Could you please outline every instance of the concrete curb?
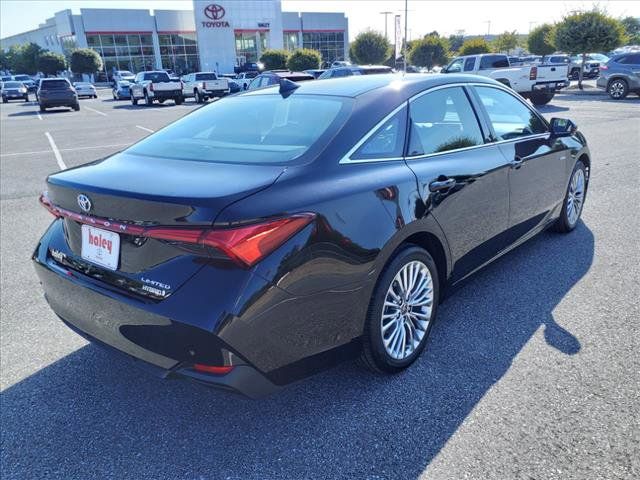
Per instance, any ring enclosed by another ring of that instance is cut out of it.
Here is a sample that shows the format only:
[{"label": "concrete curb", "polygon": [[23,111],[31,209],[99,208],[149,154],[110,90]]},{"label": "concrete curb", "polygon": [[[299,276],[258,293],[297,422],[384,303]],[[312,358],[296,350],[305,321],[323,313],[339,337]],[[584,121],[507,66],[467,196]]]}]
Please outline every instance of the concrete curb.
[{"label": "concrete curb", "polygon": [[607,94],[605,90],[601,89],[588,88],[583,90],[580,90],[576,88],[572,88],[568,89],[563,89],[555,93],[557,94],[564,95],[592,96],[606,96]]}]

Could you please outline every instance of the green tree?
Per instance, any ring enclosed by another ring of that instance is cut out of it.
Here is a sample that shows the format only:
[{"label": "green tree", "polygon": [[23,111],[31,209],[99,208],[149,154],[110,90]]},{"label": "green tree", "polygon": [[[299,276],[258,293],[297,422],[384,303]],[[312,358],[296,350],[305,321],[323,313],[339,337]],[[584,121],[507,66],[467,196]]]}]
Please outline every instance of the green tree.
[{"label": "green tree", "polygon": [[556,48],[552,42],[551,35],[554,27],[550,24],[543,24],[533,29],[529,34],[527,40],[527,48],[530,53],[537,55],[548,55],[555,52]]},{"label": "green tree", "polygon": [[66,66],[66,61],[63,55],[48,51],[46,51],[39,55],[37,62],[37,70],[40,71],[46,75],[55,75],[60,71],[65,70]]},{"label": "green tree", "polygon": [[29,44],[22,45],[16,48],[12,67],[13,73],[28,74],[34,74],[38,72],[37,62],[40,54],[46,51],[38,45],[34,43],[27,43]]},{"label": "green tree", "polygon": [[430,69],[435,65],[443,65],[448,62],[449,52],[449,46],[448,42],[445,38],[433,36],[428,36],[414,43],[408,54],[408,60],[410,64],[418,66],[423,66]]},{"label": "green tree", "polygon": [[472,38],[464,41],[459,51],[459,55],[472,55],[485,53],[489,53],[490,49],[488,44],[484,38]]},{"label": "green tree", "polygon": [[267,49],[262,54],[259,60],[263,63],[266,70],[285,69],[289,55],[289,52],[285,50]]},{"label": "green tree", "polygon": [[515,30],[511,32],[506,31],[501,34],[497,36],[493,43],[493,47],[496,52],[502,52],[507,54],[518,45],[518,36]]},{"label": "green tree", "polygon": [[464,36],[462,35],[451,35],[448,37],[448,41],[450,46],[450,50],[453,52],[458,52],[461,47],[463,44],[464,40]]},{"label": "green tree", "polygon": [[[586,62],[586,54],[590,52],[609,51],[619,47],[625,40],[624,28],[621,22],[597,10],[575,13],[569,15],[556,25],[551,34],[551,41],[558,49],[573,54],[582,54],[582,62]],[[578,87],[582,90],[583,69],[580,68]]]},{"label": "green tree", "polygon": [[621,22],[625,31],[627,38],[627,42],[630,44],[640,44],[640,19],[633,17],[629,16],[622,19]]},{"label": "green tree", "polygon": [[355,39],[351,44],[350,49],[350,57],[352,61],[361,64],[379,64],[385,61],[390,53],[391,48],[389,43],[385,36],[372,30],[368,30],[357,35]]},{"label": "green tree", "polygon": [[71,52],[69,63],[70,63],[70,68],[72,72],[82,74],[93,74],[101,70],[102,70],[102,60],[99,54],[92,49],[76,49]]},{"label": "green tree", "polygon": [[322,58],[320,52],[310,49],[296,49],[290,54],[286,63],[286,67],[291,71],[301,71],[309,69],[315,69],[319,68]]}]

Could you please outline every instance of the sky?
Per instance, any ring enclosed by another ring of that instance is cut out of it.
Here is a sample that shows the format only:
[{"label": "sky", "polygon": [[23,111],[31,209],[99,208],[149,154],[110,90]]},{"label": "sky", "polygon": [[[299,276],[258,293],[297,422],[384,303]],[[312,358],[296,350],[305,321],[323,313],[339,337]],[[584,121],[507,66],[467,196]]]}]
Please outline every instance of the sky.
[{"label": "sky", "polygon": [[[568,11],[590,9],[595,5],[616,17],[632,16],[640,17],[640,0],[565,1],[561,0],[532,1],[528,0],[451,0],[447,1],[425,0],[408,0],[408,37],[416,39],[433,30],[449,35],[463,29],[466,35],[493,34],[516,30],[520,33],[526,33],[538,24],[560,20]],[[158,9],[192,9],[192,0],[53,0],[40,1],[18,0],[0,0],[0,38],[35,28],[59,10],[69,9],[78,14],[80,8],[135,8]],[[351,39],[360,32],[369,28],[384,32],[385,25],[383,11],[393,12],[388,17],[389,38],[393,37],[393,14],[404,14],[404,0],[282,0],[282,9],[286,11],[327,12],[344,12],[349,19],[349,35]]]}]

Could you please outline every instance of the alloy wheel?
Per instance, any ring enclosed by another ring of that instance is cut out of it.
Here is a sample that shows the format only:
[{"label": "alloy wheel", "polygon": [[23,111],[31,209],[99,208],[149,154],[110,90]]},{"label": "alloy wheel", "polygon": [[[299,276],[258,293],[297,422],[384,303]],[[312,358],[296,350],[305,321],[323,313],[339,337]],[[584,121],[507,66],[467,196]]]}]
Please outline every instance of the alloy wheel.
[{"label": "alloy wheel", "polygon": [[387,353],[396,360],[403,360],[410,356],[419,346],[427,331],[430,321],[434,298],[433,283],[430,272],[426,265],[420,261],[415,260],[405,264],[395,276],[388,289],[385,299],[381,319],[381,329],[383,344]]},{"label": "alloy wheel", "polygon": [[585,186],[585,175],[583,169],[577,169],[573,175],[569,187],[566,209],[567,218],[570,224],[574,225],[577,221],[580,215],[584,200]]},{"label": "alloy wheel", "polygon": [[610,85],[609,90],[609,92],[612,97],[618,99],[616,98],[621,98],[624,93],[625,89],[625,85],[620,81],[615,81]]}]

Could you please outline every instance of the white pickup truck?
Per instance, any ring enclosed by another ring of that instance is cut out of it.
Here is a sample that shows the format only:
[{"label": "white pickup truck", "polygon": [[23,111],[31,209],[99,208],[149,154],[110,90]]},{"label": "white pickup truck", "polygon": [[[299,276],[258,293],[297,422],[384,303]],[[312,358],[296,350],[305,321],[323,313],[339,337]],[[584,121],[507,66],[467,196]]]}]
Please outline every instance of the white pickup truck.
[{"label": "white pickup truck", "polygon": [[130,84],[130,96],[132,105],[137,105],[139,100],[144,100],[146,105],[151,106],[155,100],[161,103],[168,99],[172,99],[177,106],[183,103],[182,85],[180,81],[171,81],[169,74],[165,71],[145,71],[137,74],[133,83]]},{"label": "white pickup truck", "polygon": [[529,99],[536,106],[544,105],[550,102],[557,91],[569,85],[567,65],[539,65],[510,66],[507,55],[499,54],[481,54],[477,55],[461,56],[453,59],[441,73],[461,73],[479,75],[492,78],[508,86],[525,98]]},{"label": "white pickup truck", "polygon": [[195,72],[182,77],[183,86],[182,91],[184,97],[194,97],[197,103],[202,103],[206,101],[210,98],[221,97],[230,93],[229,83],[228,79],[223,77],[218,77],[215,72]]}]

